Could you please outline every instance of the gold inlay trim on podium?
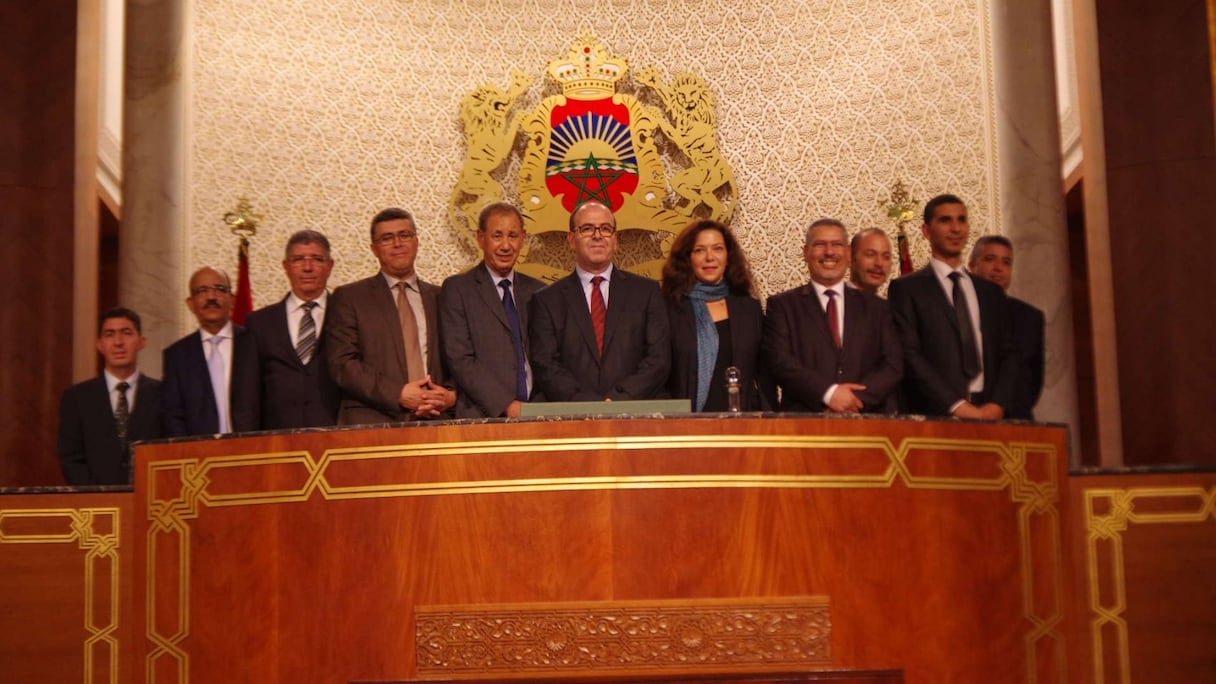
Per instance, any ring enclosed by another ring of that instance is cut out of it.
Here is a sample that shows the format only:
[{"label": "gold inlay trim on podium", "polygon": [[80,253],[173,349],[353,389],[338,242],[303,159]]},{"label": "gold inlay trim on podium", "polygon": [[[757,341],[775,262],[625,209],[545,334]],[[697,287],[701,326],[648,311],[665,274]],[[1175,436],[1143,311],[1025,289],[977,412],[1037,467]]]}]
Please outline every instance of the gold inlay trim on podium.
[{"label": "gold inlay trim on podium", "polygon": [[[118,682],[120,605],[120,509],[112,507],[89,507],[85,508],[21,509],[0,509],[0,544],[74,544],[84,552],[83,582],[84,590],[84,631],[88,635],[83,644],[84,682]],[[53,527],[44,531],[18,532],[6,530],[6,524],[21,519],[25,524],[40,523]],[[100,613],[97,609],[102,596],[109,600],[101,602],[109,609]],[[108,667],[98,666],[99,655],[103,655]],[[107,579],[105,565],[109,565],[109,575]]]},{"label": "gold inlay trim on podium", "polygon": [[[1121,616],[1127,607],[1125,565],[1122,534],[1133,524],[1194,524],[1216,519],[1216,488],[1191,487],[1174,487],[1095,488],[1084,490],[1084,505],[1087,557],[1088,589],[1094,682],[1131,683],[1131,675],[1127,621]],[[1159,504],[1170,502],[1173,510],[1136,511],[1136,501],[1150,499]],[[1118,671],[1107,673],[1104,654],[1109,651],[1115,655]],[[1104,605],[1101,588],[1107,573],[1112,595],[1109,603]],[[1102,633],[1108,628],[1114,631],[1112,636]]]},{"label": "gold inlay trim on podium", "polygon": [[[1031,626],[1024,639],[1029,683],[1037,681],[1039,648],[1045,648],[1061,681],[1067,680],[1063,647],[1047,648],[1050,642],[1064,643],[1058,627],[1062,621],[1063,587],[1059,511],[1058,455],[1054,446],[1046,443],[912,437],[895,442],[883,436],[831,436],[675,435],[467,441],[326,450],[318,459],[306,451],[281,452],[153,461],[147,464],[148,502],[148,639],[156,646],[148,657],[148,682],[156,682],[156,660],[169,657],[176,663],[177,682],[188,682],[189,654],[180,646],[189,633],[189,520],[197,518],[201,509],[306,501],[316,494],[328,501],[380,498],[556,491],[688,488],[890,488],[898,483],[910,489],[1009,492],[1010,502],[1018,505],[1020,555],[1022,568],[1024,617]],[[389,462],[396,459],[500,453],[549,453],[603,451],[666,451],[693,448],[704,451],[734,449],[870,451],[883,456],[882,470],[866,474],[775,475],[719,474],[592,476],[334,486],[325,476],[336,464]],[[220,494],[207,491],[213,477],[230,468],[275,468],[300,467],[302,485],[293,488]],[[176,537],[179,551],[175,585],[178,598],[176,629],[171,635],[157,633],[154,589],[159,583],[156,564],[157,539]],[[917,474],[916,455],[943,451],[966,452],[993,459],[990,477],[951,477]],[[1049,560],[1034,559],[1031,522],[1038,516],[1047,517]],[[1036,583],[1048,584],[1048,601],[1043,615],[1034,605]],[[174,495],[159,496],[157,483],[177,472]],[[1027,469],[1029,460],[1037,458],[1042,479],[1035,479]]]}]

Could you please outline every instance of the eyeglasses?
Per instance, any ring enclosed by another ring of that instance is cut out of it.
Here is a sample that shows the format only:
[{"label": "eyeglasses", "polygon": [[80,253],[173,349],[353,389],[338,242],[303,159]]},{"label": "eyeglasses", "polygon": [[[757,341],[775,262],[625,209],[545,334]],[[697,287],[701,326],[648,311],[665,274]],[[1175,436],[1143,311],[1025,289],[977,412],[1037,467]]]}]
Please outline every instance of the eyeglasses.
[{"label": "eyeglasses", "polygon": [[594,225],[592,224],[583,224],[575,227],[575,231],[581,235],[588,237],[598,235],[607,237],[611,236],[615,233],[616,229],[615,225],[607,224]]},{"label": "eyeglasses", "polygon": [[329,263],[329,259],[319,255],[295,255],[288,258],[288,263],[295,266],[298,266],[306,264],[311,264],[315,266],[321,266]]},{"label": "eyeglasses", "polygon": [[230,294],[232,289],[229,286],[220,284],[221,285],[204,285],[196,287],[191,291],[193,296],[201,296],[211,292],[221,295]]},{"label": "eyeglasses", "polygon": [[376,238],[375,242],[383,246],[389,246],[395,243],[400,242],[404,243],[415,239],[417,236],[416,232],[410,231],[400,231],[395,233],[385,233]]}]

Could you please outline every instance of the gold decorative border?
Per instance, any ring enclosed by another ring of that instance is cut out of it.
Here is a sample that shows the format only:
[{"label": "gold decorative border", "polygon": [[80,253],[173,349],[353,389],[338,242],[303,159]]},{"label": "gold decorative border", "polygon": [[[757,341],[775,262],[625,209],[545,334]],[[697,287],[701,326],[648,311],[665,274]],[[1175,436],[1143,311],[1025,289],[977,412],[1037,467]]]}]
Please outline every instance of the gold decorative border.
[{"label": "gold decorative border", "polygon": [[[22,509],[0,509],[0,544],[37,544],[74,543],[84,551],[84,629],[88,636],[84,643],[84,682],[100,681],[118,682],[119,656],[119,642],[117,633],[120,622],[120,509],[113,507],[91,507],[85,508]],[[41,519],[48,522],[68,523],[67,531],[56,533],[37,533],[17,534],[5,532],[4,522],[17,519]],[[109,592],[109,615],[96,614],[98,592]],[[109,667],[102,670],[96,666],[98,651],[106,656]],[[108,586],[96,578],[103,575],[107,563],[111,566]],[[97,523],[108,517],[109,533],[99,533]]]},{"label": "gold decorative border", "polygon": [[524,673],[556,674],[593,668],[604,674],[637,673],[693,664],[722,671],[795,668],[830,664],[831,619],[829,598],[824,596],[794,596],[775,598],[570,602],[538,604],[497,604],[415,607],[416,676],[422,678],[464,675],[517,677]]},{"label": "gold decorative border", "polygon": [[[176,662],[177,682],[188,683],[189,655],[180,645],[189,633],[189,603],[190,529],[186,521],[199,517],[200,509],[306,501],[316,493],[327,500],[548,491],[687,488],[866,488],[885,489],[899,483],[911,489],[1008,492],[1011,502],[1019,505],[1019,538],[1024,587],[1024,616],[1032,627],[1025,636],[1028,682],[1038,681],[1038,659],[1054,660],[1059,681],[1067,680],[1062,637],[1058,629],[1062,619],[1063,590],[1057,450],[1052,444],[940,438],[905,438],[897,444],[885,436],[832,436],[675,435],[656,436],[465,441],[326,450],[317,460],[307,450],[147,462],[144,482],[148,482],[147,637],[156,646],[148,656],[148,682],[156,682],[156,660],[169,657]],[[335,485],[326,476],[347,462],[389,462],[399,459],[483,453],[547,453],[644,450],[653,453],[679,449],[720,450],[756,449],[806,451],[827,450],[869,451],[884,456],[883,468],[867,474],[805,475],[703,474],[569,477],[473,481],[402,482]],[[213,479],[230,469],[299,468],[301,486],[286,489],[222,493],[208,491]],[[160,582],[155,561],[159,538],[179,545],[175,585],[178,615],[174,634],[160,634],[156,624],[155,589]],[[920,473],[919,462],[943,451],[969,453],[969,463],[990,465],[991,476],[952,477]],[[1049,558],[1035,560],[1031,538],[1036,516],[1047,516]],[[1041,581],[1049,584],[1046,606],[1034,606],[1035,586]],[[1043,477],[1033,478],[1026,468],[1033,460]],[[171,492],[157,489],[172,482]]]},{"label": "gold decorative border", "polygon": [[[1127,624],[1122,615],[1127,606],[1122,533],[1132,524],[1167,524],[1200,523],[1216,517],[1216,486],[1208,490],[1198,486],[1175,487],[1096,488],[1084,490],[1089,608],[1093,616],[1090,622],[1094,681],[1130,684],[1131,678]],[[1172,510],[1136,511],[1136,499],[1176,504]],[[1104,654],[1109,650],[1117,655],[1119,671],[1106,678]],[[1104,605],[1101,592],[1104,569],[1110,573],[1112,593],[1110,605]],[[1114,629],[1109,639],[1103,635],[1106,629]],[[1102,554],[1102,547],[1109,546],[1109,554]]]}]

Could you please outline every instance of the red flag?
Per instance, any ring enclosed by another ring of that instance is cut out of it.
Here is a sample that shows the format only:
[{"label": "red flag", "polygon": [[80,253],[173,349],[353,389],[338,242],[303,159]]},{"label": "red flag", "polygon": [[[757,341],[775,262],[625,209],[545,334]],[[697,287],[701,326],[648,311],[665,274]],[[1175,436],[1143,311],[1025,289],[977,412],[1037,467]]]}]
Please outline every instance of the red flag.
[{"label": "red flag", "polygon": [[253,310],[253,302],[249,270],[248,252],[249,242],[247,238],[241,237],[238,259],[238,276],[233,309],[231,318],[233,322],[244,326],[246,315]]},{"label": "red flag", "polygon": [[910,252],[909,242],[902,228],[897,238],[897,244],[899,253],[900,267],[900,275],[906,275],[914,271]]}]

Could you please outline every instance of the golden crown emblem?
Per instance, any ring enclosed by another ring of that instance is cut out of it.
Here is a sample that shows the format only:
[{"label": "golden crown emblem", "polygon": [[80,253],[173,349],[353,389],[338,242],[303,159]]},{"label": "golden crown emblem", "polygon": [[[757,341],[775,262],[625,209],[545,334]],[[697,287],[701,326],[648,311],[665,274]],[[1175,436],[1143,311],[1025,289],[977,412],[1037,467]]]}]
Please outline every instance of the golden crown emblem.
[{"label": "golden crown emblem", "polygon": [[547,70],[551,77],[561,85],[562,91],[567,98],[579,100],[594,100],[601,99],[614,93],[616,89],[616,83],[622,79],[628,69],[628,61],[610,57],[605,48],[597,43],[594,37],[584,35],[578,38],[565,57],[548,63]]}]

